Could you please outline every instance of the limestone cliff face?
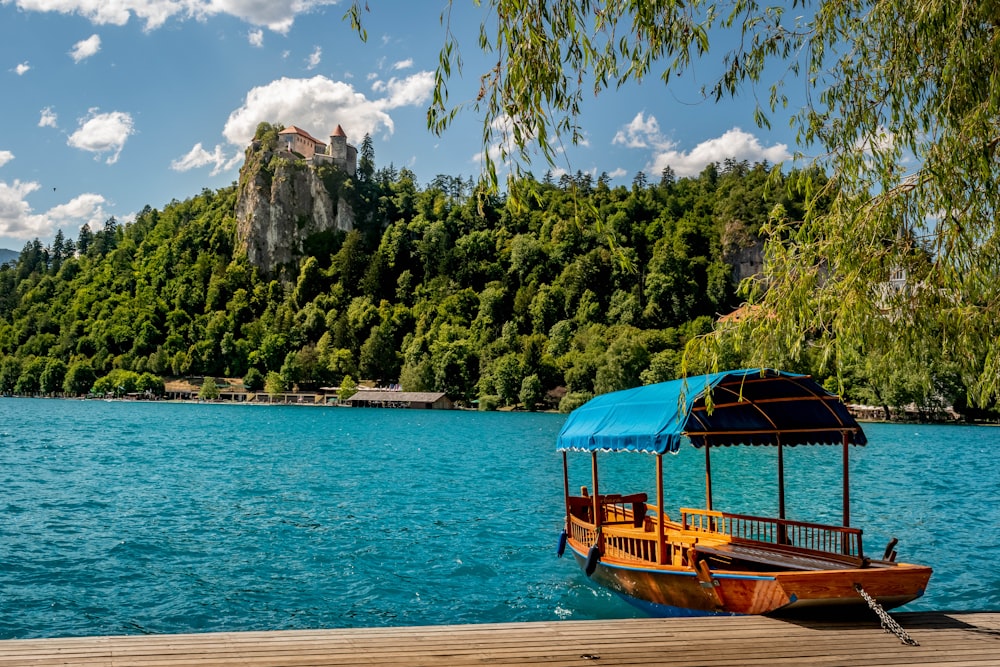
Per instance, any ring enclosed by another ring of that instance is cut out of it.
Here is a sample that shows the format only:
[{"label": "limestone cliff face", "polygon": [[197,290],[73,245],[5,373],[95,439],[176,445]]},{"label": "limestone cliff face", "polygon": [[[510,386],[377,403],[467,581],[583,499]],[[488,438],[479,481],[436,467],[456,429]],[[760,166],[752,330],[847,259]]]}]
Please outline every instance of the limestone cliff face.
[{"label": "limestone cliff face", "polygon": [[241,168],[236,212],[238,241],[245,250],[251,264],[259,268],[264,275],[275,275],[282,266],[295,264],[302,255],[304,245],[311,236],[325,232],[350,231],[354,223],[353,210],[346,196],[348,181],[345,173],[330,165],[315,165],[284,151],[265,151],[256,142],[247,149],[245,165]]}]

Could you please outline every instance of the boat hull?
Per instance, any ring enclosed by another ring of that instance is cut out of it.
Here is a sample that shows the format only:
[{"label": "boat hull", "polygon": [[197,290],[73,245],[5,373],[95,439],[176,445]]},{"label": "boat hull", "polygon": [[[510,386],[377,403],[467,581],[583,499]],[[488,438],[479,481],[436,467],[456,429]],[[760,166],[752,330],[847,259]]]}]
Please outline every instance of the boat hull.
[{"label": "boat hull", "polygon": [[[866,568],[799,572],[778,572],[698,571],[685,567],[665,567],[653,568],[601,559],[591,575],[592,581],[609,589],[631,604],[654,616],[731,615],[774,615],[801,616],[821,614],[850,614],[868,606],[855,587],[857,583],[886,610],[897,607],[924,595],[932,568],[906,564]],[[572,552],[581,568],[585,568],[587,557],[573,545]]]}]

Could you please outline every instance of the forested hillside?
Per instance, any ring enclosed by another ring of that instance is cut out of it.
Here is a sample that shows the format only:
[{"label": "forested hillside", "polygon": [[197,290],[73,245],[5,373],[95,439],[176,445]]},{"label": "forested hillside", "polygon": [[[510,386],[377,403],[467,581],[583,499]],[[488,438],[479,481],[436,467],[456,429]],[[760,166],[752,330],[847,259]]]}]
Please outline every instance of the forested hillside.
[{"label": "forested hillside", "polygon": [[470,180],[441,176],[422,188],[407,169],[360,169],[355,203],[359,229],[316,238],[297,266],[286,266],[265,281],[235,243],[236,186],[167,205],[162,211],[146,208],[127,226],[110,219],[99,232],[84,227],[75,242],[59,234],[50,246],[29,242],[14,266],[0,269],[0,393],[79,395],[92,390],[161,389],[164,376],[240,377],[250,389],[308,387],[339,384],[346,377],[400,385],[406,390],[444,391],[457,400],[489,407],[522,403],[532,408],[559,386],[569,391],[563,406],[574,405],[590,395],[676,377],[684,344],[738,306],[733,268],[741,255],[752,255],[758,229],[778,203],[792,217],[799,212],[795,172],[767,188],[768,166],[731,162],[707,167],[698,177],[675,179],[669,171],[652,183],[638,173],[631,188],[608,186],[607,179],[586,174],[520,181],[521,196],[509,199],[478,197]]}]

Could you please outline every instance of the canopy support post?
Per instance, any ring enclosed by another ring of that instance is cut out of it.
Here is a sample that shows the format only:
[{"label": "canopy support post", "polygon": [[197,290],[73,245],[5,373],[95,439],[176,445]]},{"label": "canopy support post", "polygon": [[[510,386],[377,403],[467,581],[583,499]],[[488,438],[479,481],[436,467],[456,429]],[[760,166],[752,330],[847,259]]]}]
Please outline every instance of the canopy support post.
[{"label": "canopy support post", "polygon": [[712,495],[711,468],[710,453],[710,445],[706,437],[705,446],[705,463],[706,485],[706,510],[713,510]]},{"label": "canopy support post", "polygon": [[[597,451],[591,451],[592,475],[593,497],[593,515],[595,527],[599,529],[602,523],[602,519],[600,510],[598,470],[597,461]],[[600,536],[598,539],[600,543]]]},{"label": "canopy support post", "polygon": [[843,431],[843,491],[843,523],[844,527],[850,527],[850,501],[849,478],[849,437],[847,431]]},{"label": "canopy support post", "polygon": [[783,456],[783,447],[781,441],[780,433],[776,434],[777,446],[778,489],[779,515],[779,519],[783,520],[786,519],[785,497],[784,463]]},{"label": "canopy support post", "polygon": [[[783,522],[786,518],[784,469],[783,448],[780,433],[776,433],[776,437],[778,450],[777,455],[778,481],[779,519]],[[784,523],[779,523],[777,530],[777,536],[778,544],[788,544],[788,540],[786,527]]]},{"label": "canopy support post", "polygon": [[566,529],[567,533],[571,533],[571,510],[569,497],[569,487],[568,462],[567,451],[562,452],[564,491],[564,496],[566,512]]},{"label": "canopy support post", "polygon": [[664,505],[663,482],[663,465],[662,454],[657,454],[656,459],[656,471],[658,519],[657,528],[657,542],[658,546],[657,559],[659,564],[666,564],[666,546],[664,536],[664,518],[665,512]]}]

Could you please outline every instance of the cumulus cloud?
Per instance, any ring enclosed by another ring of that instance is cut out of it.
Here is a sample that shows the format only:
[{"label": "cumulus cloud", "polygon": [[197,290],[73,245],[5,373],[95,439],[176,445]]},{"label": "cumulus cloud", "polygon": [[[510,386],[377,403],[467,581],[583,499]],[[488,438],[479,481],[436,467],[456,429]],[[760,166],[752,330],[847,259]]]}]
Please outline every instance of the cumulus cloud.
[{"label": "cumulus cloud", "polygon": [[322,51],[321,47],[317,46],[314,49],[314,50],[306,60],[306,66],[308,70],[314,69],[320,64],[321,60]]},{"label": "cumulus cloud", "polygon": [[31,68],[27,60],[25,62],[18,64],[14,69],[15,73],[20,76],[24,75],[27,71],[28,72]]},{"label": "cumulus cloud", "polygon": [[213,152],[207,151],[199,141],[186,155],[171,162],[170,169],[181,172],[212,165],[211,175],[213,176],[233,168],[238,164],[242,156],[239,152],[227,156],[222,146],[217,144]]},{"label": "cumulus cloud", "polygon": [[367,133],[374,134],[383,129],[390,135],[394,129],[393,122],[380,100],[371,100],[348,84],[331,80],[324,76],[319,75],[308,79],[281,78],[263,86],[256,87],[248,92],[242,106],[231,113],[222,132],[229,143],[242,149],[250,142],[259,123],[264,121],[299,126],[320,138],[325,137],[338,124],[342,124],[350,139],[356,142]]},{"label": "cumulus cloud", "polygon": [[186,19],[200,19],[219,14],[232,16],[256,26],[262,26],[283,34],[288,32],[297,16],[307,13],[320,6],[336,4],[337,0],[205,0],[3,0],[4,5],[11,1],[22,11],[54,12],[79,15],[98,25],[126,25],[132,16],[144,22],[146,31],[157,29],[171,18]]},{"label": "cumulus cloud", "polygon": [[105,200],[100,194],[85,193],[64,204],[60,204],[41,214],[35,214],[27,200],[28,196],[40,188],[38,182],[22,182],[16,179],[12,184],[0,180],[0,235],[26,239],[49,236],[58,228],[77,229],[84,224],[99,225],[106,217],[103,207]]},{"label": "cumulus cloud", "polygon": [[429,71],[423,71],[402,79],[392,78],[387,82],[377,81],[372,84],[373,91],[387,94],[380,102],[383,108],[388,109],[413,105],[421,105],[427,102],[430,98],[434,83],[433,73]]},{"label": "cumulus cloud", "polygon": [[408,104],[419,105],[428,99],[433,80],[431,72],[421,72],[405,79],[395,79],[376,87],[376,92],[384,93],[385,97],[372,99],[354,89],[350,84],[320,75],[309,78],[282,78],[252,89],[248,92],[242,105],[231,113],[221,133],[230,146],[220,145],[211,150],[199,142],[186,154],[171,162],[171,169],[182,171],[211,166],[214,174],[229,170],[238,165],[244,150],[252,139],[259,123],[266,122],[298,126],[315,136],[324,140],[337,125],[342,125],[350,141],[357,145],[366,134],[375,135],[381,132],[386,136],[393,134],[394,124],[388,111]]},{"label": "cumulus cloud", "polygon": [[251,30],[248,34],[248,40],[251,45],[259,48],[263,46],[263,30],[259,29],[254,29],[256,30]]},{"label": "cumulus cloud", "polygon": [[70,55],[75,62],[78,63],[94,55],[100,51],[101,45],[100,35],[94,34],[89,37],[76,43],[70,53]]},{"label": "cumulus cloud", "polygon": [[696,176],[709,164],[732,158],[738,160],[779,162],[790,159],[792,155],[786,144],[762,145],[757,137],[735,126],[720,136],[703,141],[688,151],[679,150],[679,144],[664,136],[655,117],[651,115],[647,117],[640,111],[633,119],[616,133],[611,143],[629,148],[651,151],[651,160],[647,167],[650,172],[659,173],[669,165],[678,176]]},{"label": "cumulus cloud", "polygon": [[0,167],[4,166],[7,163],[14,159],[14,156],[12,152],[5,150],[0,150]]},{"label": "cumulus cloud", "polygon": [[613,139],[612,144],[623,145],[629,148],[648,148],[652,145],[662,144],[664,140],[661,134],[657,120],[652,116],[646,117],[640,111],[631,122],[618,131]]},{"label": "cumulus cloud", "polygon": [[757,137],[736,127],[734,127],[719,137],[703,141],[688,152],[680,151],[673,148],[656,153],[651,164],[651,173],[660,173],[665,167],[670,166],[678,176],[694,176],[701,172],[708,164],[723,161],[729,157],[739,161],[745,160],[749,162],[768,161],[774,163],[790,159],[792,155],[786,144],[776,144],[769,147],[762,145]]},{"label": "cumulus cloud", "polygon": [[407,69],[413,66],[414,62],[412,58],[408,58],[397,62],[393,64],[392,69],[395,70]]},{"label": "cumulus cloud", "polygon": [[41,110],[39,124],[38,122],[38,127],[48,127],[57,128],[57,116],[51,107],[46,107]]},{"label": "cumulus cloud", "polygon": [[96,154],[94,159],[100,159],[106,152],[111,154],[106,160],[106,164],[113,164],[117,161],[126,141],[135,132],[133,120],[130,114],[118,111],[107,113],[98,113],[96,109],[91,109],[87,117],[80,119],[80,124],[77,130],[69,137],[68,142],[70,146]]}]

